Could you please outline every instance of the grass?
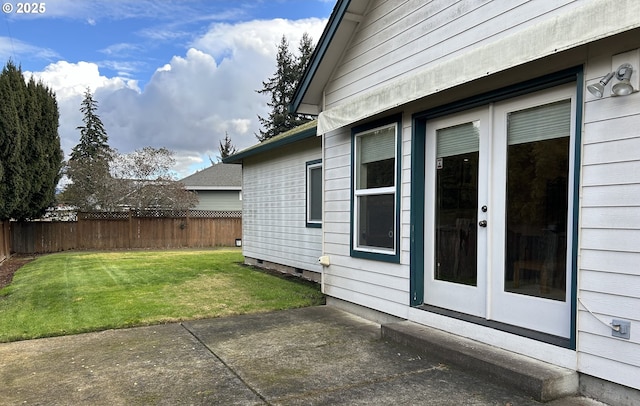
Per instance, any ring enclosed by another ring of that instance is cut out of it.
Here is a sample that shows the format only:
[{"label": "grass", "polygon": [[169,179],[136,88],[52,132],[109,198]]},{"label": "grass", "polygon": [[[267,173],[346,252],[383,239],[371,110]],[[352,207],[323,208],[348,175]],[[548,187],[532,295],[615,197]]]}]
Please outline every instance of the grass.
[{"label": "grass", "polygon": [[203,251],[145,251],[85,253],[79,252],[53,254],[39,258],[20,269],[15,275],[12,283],[0,291],[0,342],[11,341],[102,330],[250,313],[262,312],[315,305],[322,303],[322,295],[317,286],[264,273],[242,265],[242,256],[240,250],[207,250]]}]

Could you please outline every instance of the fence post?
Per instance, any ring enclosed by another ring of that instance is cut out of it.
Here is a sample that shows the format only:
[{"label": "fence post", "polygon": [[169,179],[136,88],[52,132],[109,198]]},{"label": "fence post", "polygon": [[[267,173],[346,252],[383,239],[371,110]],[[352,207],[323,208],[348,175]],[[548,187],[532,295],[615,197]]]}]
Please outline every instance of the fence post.
[{"label": "fence post", "polygon": [[0,263],[5,259],[10,257],[11,249],[12,246],[11,241],[11,236],[10,221],[0,221]]},{"label": "fence post", "polygon": [[132,237],[133,232],[132,227],[133,229],[132,220],[132,209],[130,208],[128,212],[128,248],[131,249],[132,249],[132,243],[133,235]]},{"label": "fence post", "polygon": [[76,249],[81,249],[80,243],[81,239],[81,235],[83,231],[82,222],[82,212],[78,211],[76,214],[76,228],[75,243]]},{"label": "fence post", "polygon": [[186,234],[186,244],[187,248],[190,248],[190,230],[189,217],[190,209],[187,208],[186,213],[186,222],[185,220],[186,228],[185,226]]}]

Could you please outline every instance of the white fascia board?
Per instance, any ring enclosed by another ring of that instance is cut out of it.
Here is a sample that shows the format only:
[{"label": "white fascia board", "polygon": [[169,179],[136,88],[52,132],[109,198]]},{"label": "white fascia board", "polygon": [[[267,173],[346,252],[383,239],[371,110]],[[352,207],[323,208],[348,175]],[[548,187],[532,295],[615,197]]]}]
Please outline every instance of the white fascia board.
[{"label": "white fascia board", "polygon": [[239,186],[185,186],[186,191],[187,190],[204,191],[239,191],[243,189]]}]

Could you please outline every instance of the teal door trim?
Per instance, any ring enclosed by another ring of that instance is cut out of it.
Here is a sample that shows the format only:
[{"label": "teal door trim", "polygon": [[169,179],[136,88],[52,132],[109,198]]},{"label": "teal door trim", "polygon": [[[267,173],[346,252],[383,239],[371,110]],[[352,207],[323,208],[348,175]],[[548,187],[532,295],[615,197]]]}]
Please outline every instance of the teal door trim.
[{"label": "teal door trim", "polygon": [[570,297],[571,301],[571,333],[569,341],[561,345],[571,349],[576,349],[577,285],[578,228],[580,163],[581,159],[581,135],[584,95],[584,79],[582,66],[575,67],[482,94],[413,114],[412,119],[411,165],[410,262],[410,306],[415,307],[424,305],[424,254],[425,238],[424,219],[425,197],[425,137],[428,120],[485,105],[491,103],[527,94],[572,82],[576,82],[575,150],[573,218],[573,245],[571,249],[571,266],[572,280]]}]

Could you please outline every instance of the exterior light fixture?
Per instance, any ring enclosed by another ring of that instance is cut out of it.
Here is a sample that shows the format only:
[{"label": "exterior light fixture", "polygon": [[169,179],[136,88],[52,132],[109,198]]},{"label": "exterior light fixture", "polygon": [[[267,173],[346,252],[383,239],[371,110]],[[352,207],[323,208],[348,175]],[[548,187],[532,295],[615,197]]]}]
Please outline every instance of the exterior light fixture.
[{"label": "exterior light fixture", "polygon": [[620,65],[616,71],[616,77],[620,82],[612,86],[612,95],[619,96],[623,96],[631,94],[634,90],[633,86],[631,85],[630,80],[633,70],[632,64],[625,63],[625,64]]},{"label": "exterior light fixture", "polygon": [[613,77],[615,74],[615,72],[610,72],[599,81],[599,83],[587,86],[587,90],[596,97],[599,98],[603,97],[604,93],[604,88],[609,82]]},{"label": "exterior light fixture", "polygon": [[612,86],[612,96],[623,96],[631,94],[634,90],[633,86],[630,82],[630,79],[633,72],[633,68],[631,64],[625,63],[619,66],[616,70],[611,72],[606,75],[596,84],[588,85],[587,90],[593,95],[598,98],[602,98],[604,94],[604,89],[614,76],[620,81]]}]

